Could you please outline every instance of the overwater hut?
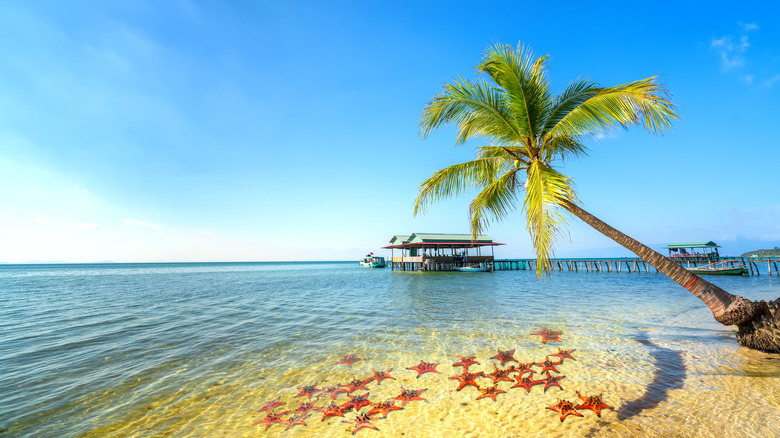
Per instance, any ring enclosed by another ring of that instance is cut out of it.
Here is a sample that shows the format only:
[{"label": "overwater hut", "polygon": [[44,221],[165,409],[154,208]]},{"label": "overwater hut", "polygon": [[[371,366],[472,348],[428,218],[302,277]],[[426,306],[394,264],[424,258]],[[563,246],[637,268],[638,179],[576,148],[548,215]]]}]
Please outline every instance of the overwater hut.
[{"label": "overwater hut", "polygon": [[[494,260],[493,247],[504,244],[494,242],[489,236],[480,235],[473,241],[470,234],[414,233],[410,235],[395,235],[389,240],[390,245],[382,248],[391,250],[391,268],[395,270],[413,270],[446,271],[471,264],[492,264]],[[396,250],[401,254],[396,257]],[[489,255],[486,253],[489,247]]]},{"label": "overwater hut", "polygon": [[669,257],[677,261],[697,260],[708,261],[721,259],[718,251],[719,245],[711,241],[707,241],[705,242],[681,242],[671,243],[666,247],[669,251]]}]

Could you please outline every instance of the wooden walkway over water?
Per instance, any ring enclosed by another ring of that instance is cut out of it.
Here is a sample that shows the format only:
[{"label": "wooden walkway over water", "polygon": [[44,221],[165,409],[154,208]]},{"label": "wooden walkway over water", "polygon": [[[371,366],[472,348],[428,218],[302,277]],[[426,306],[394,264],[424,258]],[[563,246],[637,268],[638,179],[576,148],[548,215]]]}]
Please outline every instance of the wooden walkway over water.
[{"label": "wooden walkway over water", "polygon": [[[552,269],[563,272],[602,272],[606,273],[617,272],[640,273],[657,273],[659,271],[643,260],[638,258],[614,258],[610,259],[604,258],[592,259],[554,259],[550,261]],[[736,267],[743,266],[749,269],[751,275],[761,275],[762,271],[771,276],[776,275],[780,277],[780,271],[778,267],[780,259],[776,258],[756,259],[749,259],[742,257],[727,257],[719,259],[718,263],[730,267]],[[494,270],[512,270],[521,269],[536,270],[536,259],[495,259],[494,264]],[[710,262],[708,258],[671,258],[685,267],[705,266]]]}]

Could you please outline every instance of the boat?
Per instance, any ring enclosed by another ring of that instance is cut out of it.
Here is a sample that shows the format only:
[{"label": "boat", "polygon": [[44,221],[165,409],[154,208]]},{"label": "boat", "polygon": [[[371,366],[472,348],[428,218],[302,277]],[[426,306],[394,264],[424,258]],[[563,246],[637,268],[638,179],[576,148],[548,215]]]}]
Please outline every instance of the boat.
[{"label": "boat", "polygon": [[364,258],[360,260],[359,265],[366,268],[382,268],[386,267],[386,263],[384,257],[378,256],[374,256],[373,253],[368,253]]},{"label": "boat", "polygon": [[685,268],[690,272],[699,275],[739,275],[748,276],[750,271],[741,263],[736,265],[728,266],[726,261],[719,263],[709,263],[705,265],[691,267],[691,265]]},{"label": "boat", "polygon": [[464,272],[492,272],[493,268],[492,264],[485,264],[487,265],[479,264],[473,264],[468,266],[455,266],[453,269],[457,271]]}]

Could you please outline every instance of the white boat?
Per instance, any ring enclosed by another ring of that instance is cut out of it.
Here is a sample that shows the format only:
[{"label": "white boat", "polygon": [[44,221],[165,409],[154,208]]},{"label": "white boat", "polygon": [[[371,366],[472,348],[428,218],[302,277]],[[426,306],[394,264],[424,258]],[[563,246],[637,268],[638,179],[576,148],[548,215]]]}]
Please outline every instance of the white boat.
[{"label": "white boat", "polygon": [[385,258],[380,256],[375,256],[371,253],[365,256],[359,263],[360,267],[371,268],[382,268],[386,267]]}]

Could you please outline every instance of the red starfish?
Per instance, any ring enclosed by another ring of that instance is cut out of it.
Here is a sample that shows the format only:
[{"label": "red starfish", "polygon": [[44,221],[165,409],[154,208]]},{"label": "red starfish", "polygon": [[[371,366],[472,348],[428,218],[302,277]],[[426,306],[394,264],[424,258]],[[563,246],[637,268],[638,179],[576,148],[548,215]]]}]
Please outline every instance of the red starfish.
[{"label": "red starfish", "polygon": [[324,396],[330,396],[331,400],[335,400],[339,393],[348,393],[348,390],[343,388],[338,385],[335,386],[331,386],[320,389],[320,394]]},{"label": "red starfish", "polygon": [[539,384],[544,383],[544,380],[533,380],[527,377],[522,377],[522,375],[517,375],[515,379],[517,383],[511,386],[512,388],[519,387],[525,388],[529,393],[532,386]]},{"label": "red starfish", "polygon": [[574,407],[577,409],[590,409],[600,417],[602,407],[612,409],[612,407],[603,403],[602,400],[602,393],[597,396],[592,396],[584,397],[577,390],[577,394],[584,403],[579,404]]},{"label": "red starfish", "polygon": [[309,414],[301,414],[297,415],[290,416],[284,423],[288,425],[287,426],[285,430],[287,430],[291,427],[296,424],[300,424],[304,426],[307,426],[305,422],[305,421],[309,416]]},{"label": "red starfish", "polygon": [[350,400],[343,405],[344,407],[353,408],[358,412],[362,407],[370,405],[372,403],[368,400],[369,392],[359,396],[349,396]]},{"label": "red starfish", "polygon": [[458,356],[460,360],[457,362],[453,363],[453,367],[462,366],[464,369],[464,371],[468,371],[469,366],[475,364],[481,364],[475,360],[475,356],[473,355],[464,357],[459,355],[460,356]]},{"label": "red starfish", "polygon": [[297,397],[306,396],[309,398],[318,393],[320,390],[316,388],[317,383],[316,381],[313,385],[303,386],[298,388],[300,391],[298,395],[295,396]]},{"label": "red starfish", "polygon": [[379,430],[377,427],[371,424],[371,418],[366,414],[357,414],[355,421],[349,421],[343,420],[342,423],[354,424],[355,428],[352,432],[353,435],[362,428],[370,428],[375,430]]},{"label": "red starfish", "polygon": [[401,387],[402,391],[400,395],[392,398],[401,401],[403,406],[410,401],[419,400],[426,400],[418,396],[423,392],[427,390],[427,388],[420,390],[411,390]]},{"label": "red starfish", "polygon": [[545,385],[544,389],[544,393],[551,386],[558,386],[562,391],[562,388],[558,382],[560,380],[566,377],[564,376],[556,376],[554,377],[550,375],[549,371],[548,370],[546,378],[541,380]]},{"label": "red starfish", "polygon": [[479,388],[479,390],[482,394],[476,398],[478,399],[477,400],[485,397],[489,397],[493,400],[495,401],[496,399],[496,395],[500,393],[505,393],[506,391],[498,389],[498,388],[495,384],[494,386],[486,388]]},{"label": "red starfish", "polygon": [[346,393],[350,393],[360,389],[363,390],[369,390],[365,385],[370,379],[363,380],[355,378],[350,382],[342,386],[347,388]]},{"label": "red starfish", "polygon": [[396,406],[392,400],[388,400],[378,403],[372,403],[373,408],[368,411],[366,415],[373,415],[378,413],[382,413],[384,418],[386,418],[388,413],[393,410],[400,410],[404,408]]},{"label": "red starfish", "polygon": [[284,403],[279,402],[280,398],[281,397],[277,397],[277,399],[270,401],[266,402],[258,411],[259,412],[266,411],[271,412],[277,407],[284,405]]},{"label": "red starfish", "polygon": [[541,330],[533,333],[530,335],[538,335],[542,336],[541,341],[546,344],[548,340],[552,340],[556,341],[561,342],[561,340],[558,336],[563,333],[560,331],[552,331],[544,327],[543,326]]},{"label": "red starfish", "polygon": [[273,411],[269,411],[266,416],[267,417],[262,418],[254,423],[254,426],[262,422],[265,422],[265,429],[268,429],[272,423],[283,423],[284,420],[281,419],[281,415],[282,416],[289,413],[291,411],[287,410],[286,411],[275,413]]},{"label": "red starfish", "polygon": [[302,415],[304,415],[309,414],[312,410],[322,412],[322,408],[318,407],[316,407],[310,402],[298,402],[298,408],[297,408],[292,412],[294,413],[298,413]]},{"label": "red starfish", "polygon": [[356,354],[348,354],[343,356],[340,360],[332,364],[334,365],[341,364],[345,364],[350,367],[355,363],[363,360],[362,358],[358,358]]},{"label": "red starfish", "polygon": [[564,400],[558,399],[558,403],[555,405],[546,408],[561,413],[560,420],[562,423],[567,415],[573,415],[582,417],[582,414],[576,411],[574,406],[571,402]]},{"label": "red starfish", "polygon": [[517,372],[518,372],[520,376],[521,376],[526,373],[534,374],[536,372],[530,367],[536,364],[534,363],[519,363],[519,365],[515,367],[516,366],[512,366],[512,369]]},{"label": "red starfish", "polygon": [[385,371],[373,371],[373,376],[365,380],[367,384],[370,380],[372,380],[376,381],[377,385],[380,385],[381,380],[386,379],[396,379],[389,374],[392,370],[392,368]]},{"label": "red starfish", "polygon": [[557,365],[559,365],[563,362],[554,362],[549,359],[549,357],[545,357],[545,360],[541,363],[533,363],[542,367],[542,370],[538,373],[542,374],[546,371],[551,370],[557,373],[561,372],[554,367]]},{"label": "red starfish", "polygon": [[559,357],[559,360],[562,364],[563,360],[563,359],[568,358],[576,361],[576,359],[572,357],[570,353],[574,351],[576,351],[576,349],[566,350],[562,350],[558,347],[558,352],[550,355],[551,356],[555,356]]},{"label": "red starfish", "polygon": [[348,411],[351,407],[345,409],[343,406],[339,405],[332,401],[329,405],[322,409],[323,414],[322,421],[331,416],[339,416],[343,417],[344,412]]},{"label": "red starfish", "polygon": [[407,367],[407,369],[417,371],[418,375],[417,376],[418,379],[422,374],[429,372],[438,373],[436,369],[437,363],[428,363],[421,360],[420,364],[413,367]]},{"label": "red starfish", "polygon": [[454,379],[460,381],[458,388],[455,390],[459,391],[466,386],[470,385],[475,387],[479,390],[479,385],[476,383],[475,378],[481,376],[483,376],[483,372],[471,373],[464,370],[462,374],[448,377],[451,379]]},{"label": "red starfish", "polygon": [[513,348],[513,350],[501,351],[500,349],[497,355],[490,357],[493,359],[495,359],[500,361],[502,365],[509,361],[514,361],[519,363],[513,356],[513,355],[515,351]]},{"label": "red starfish", "polygon": [[515,370],[511,367],[507,369],[499,369],[494,363],[494,372],[486,374],[485,376],[491,378],[495,384],[501,381],[505,381],[512,382],[512,378],[508,375]]}]

